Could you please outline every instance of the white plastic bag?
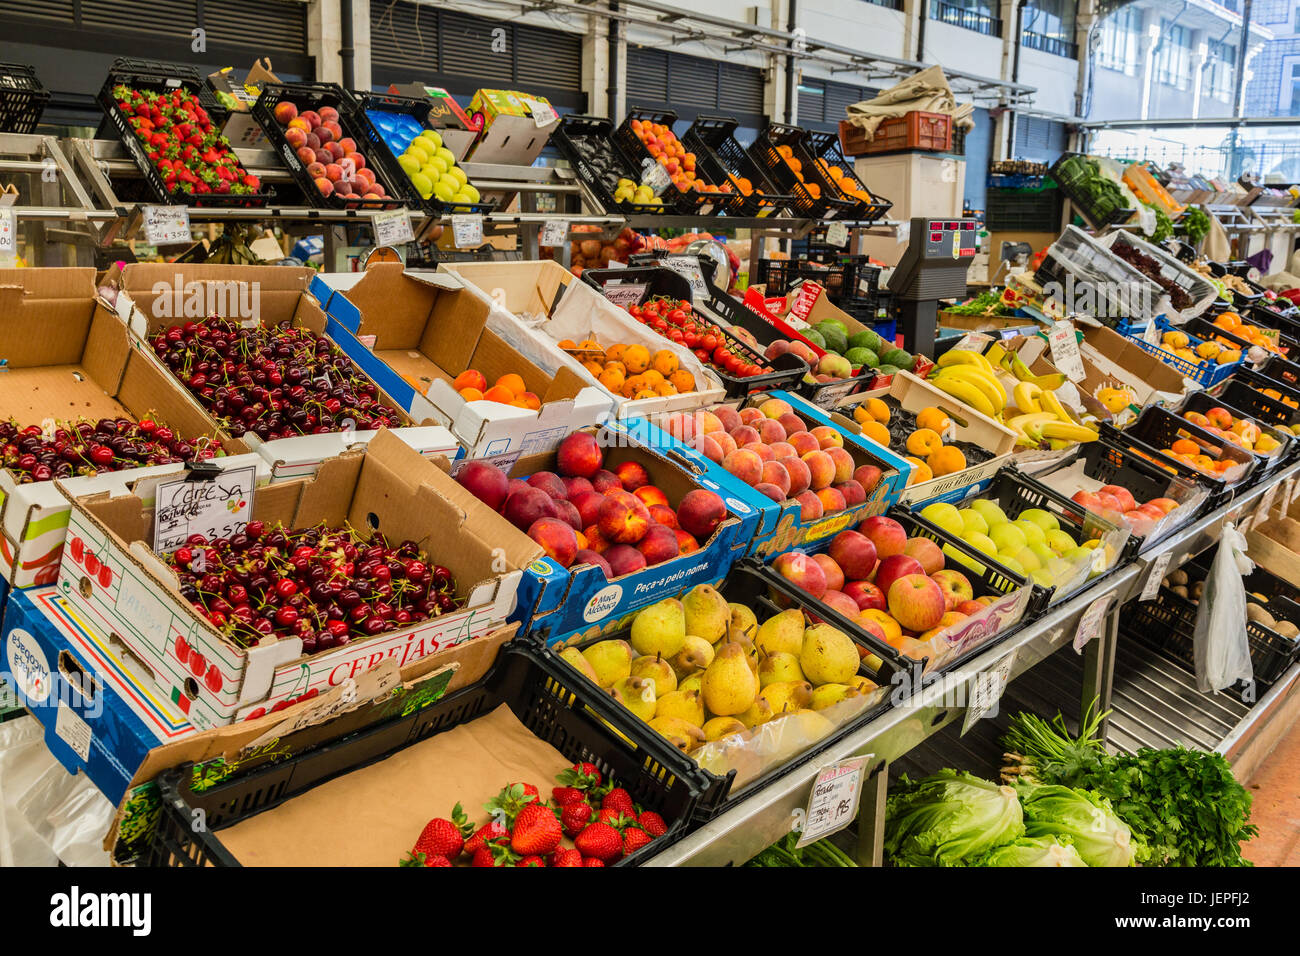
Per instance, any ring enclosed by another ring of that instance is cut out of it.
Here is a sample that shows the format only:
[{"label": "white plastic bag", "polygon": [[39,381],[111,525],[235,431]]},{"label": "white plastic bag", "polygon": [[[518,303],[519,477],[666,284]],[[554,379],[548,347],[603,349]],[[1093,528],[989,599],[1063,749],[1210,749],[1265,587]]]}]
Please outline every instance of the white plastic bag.
[{"label": "white plastic bag", "polygon": [[1194,660],[1198,691],[1204,693],[1215,692],[1231,686],[1240,680],[1249,683],[1254,680],[1246,631],[1246,596],[1242,579],[1253,570],[1254,565],[1245,554],[1246,542],[1244,535],[1229,522],[1224,524],[1218,549],[1205,581],[1204,594],[1199,602],[1194,641]]}]

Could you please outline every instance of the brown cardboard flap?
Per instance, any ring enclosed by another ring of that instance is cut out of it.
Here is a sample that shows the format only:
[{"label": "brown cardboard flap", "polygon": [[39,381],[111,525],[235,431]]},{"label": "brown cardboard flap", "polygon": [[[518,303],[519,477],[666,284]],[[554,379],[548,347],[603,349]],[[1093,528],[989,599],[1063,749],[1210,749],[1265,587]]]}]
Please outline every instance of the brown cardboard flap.
[{"label": "brown cardboard flap", "polygon": [[53,365],[72,365],[80,362],[95,304],[94,270],[69,268],[0,270],[0,358],[8,369],[14,369]]},{"label": "brown cardboard flap", "polygon": [[95,419],[128,415],[127,411],[79,364],[41,366],[0,371],[0,413],[7,417],[11,416],[24,425],[38,424],[47,417],[62,419],[84,418]]},{"label": "brown cardboard flap", "polygon": [[234,318],[234,305],[248,303],[256,307],[256,315],[240,315],[244,318],[258,317],[263,324],[277,324],[291,319],[314,274],[313,270],[305,268],[221,265],[179,265],[146,263],[128,265],[123,273],[123,285],[141,312],[147,317],[149,335],[169,326],[208,317],[213,310]]}]

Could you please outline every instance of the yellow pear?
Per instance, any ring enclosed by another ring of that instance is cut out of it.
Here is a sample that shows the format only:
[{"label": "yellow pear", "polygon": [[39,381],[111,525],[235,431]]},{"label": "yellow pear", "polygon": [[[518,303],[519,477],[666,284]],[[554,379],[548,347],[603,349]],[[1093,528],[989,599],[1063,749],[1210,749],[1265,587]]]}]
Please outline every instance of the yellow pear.
[{"label": "yellow pear", "polygon": [[746,605],[737,603],[729,603],[730,618],[726,635],[733,641],[743,636],[752,642],[758,629],[757,619],[753,611]]},{"label": "yellow pear", "polygon": [[741,644],[733,642],[724,645],[717,653],[713,662],[705,672],[702,683],[704,702],[709,712],[717,716],[730,716],[742,713],[752,705],[758,689],[756,676],[750,667],[745,649]]},{"label": "yellow pear", "polygon": [[781,653],[801,654],[805,625],[802,611],[792,608],[781,612],[767,619],[758,629],[755,643],[764,655],[770,656]]},{"label": "yellow pear", "polygon": [[812,685],[805,681],[791,681],[769,684],[760,691],[759,698],[767,701],[774,717],[806,707],[811,698]]},{"label": "yellow pear", "polygon": [[656,717],[649,721],[649,726],[666,738],[675,746],[685,752],[696,749],[701,743],[705,742],[703,731],[699,727],[679,718],[671,717]]},{"label": "yellow pear", "polygon": [[804,633],[800,657],[800,663],[806,677],[814,684],[835,683],[845,683],[857,673],[860,659],[854,642],[840,630],[825,624],[819,624],[808,628]]},{"label": "yellow pear", "polygon": [[866,695],[877,689],[879,685],[865,677],[860,675],[856,675],[846,682],[860,693]]},{"label": "yellow pear", "polygon": [[711,643],[694,634],[687,634],[682,649],[669,661],[679,681],[692,674],[705,669],[713,660],[715,652]]},{"label": "yellow pear", "polygon": [[801,669],[797,655],[788,653],[778,653],[763,658],[758,671],[760,687],[764,687],[772,683],[804,680],[804,675]]},{"label": "yellow pear", "polygon": [[669,598],[660,601],[638,612],[632,623],[631,634],[631,645],[638,655],[658,655],[669,660],[680,651],[684,645],[686,636],[685,619],[682,602]]},{"label": "yellow pear", "polygon": [[771,704],[766,698],[762,697],[760,691],[760,696],[756,696],[753,704],[743,713],[735,716],[746,728],[751,728],[770,720],[773,714]]},{"label": "yellow pear", "polygon": [[735,717],[729,716],[727,717],[715,717],[706,722],[702,728],[706,741],[712,742],[733,734],[742,733],[749,728]]},{"label": "yellow pear", "polygon": [[658,699],[654,717],[676,717],[701,727],[706,719],[705,707],[701,693],[695,690],[675,690]]},{"label": "yellow pear", "polygon": [[702,684],[704,671],[701,670],[679,681],[677,691],[693,691],[702,694]]},{"label": "yellow pear", "polygon": [[681,604],[684,611],[686,633],[697,635],[712,644],[726,634],[730,618],[730,609],[724,597],[712,585],[703,584],[693,587],[683,598]]},{"label": "yellow pear", "polygon": [[596,676],[596,680],[599,685],[606,688],[610,687],[617,681],[629,676],[631,663],[633,656],[631,646],[625,641],[612,639],[597,642],[582,650],[582,654],[590,664]]},{"label": "yellow pear", "polygon": [[566,647],[560,653],[561,659],[577,670],[594,683],[599,683],[597,675],[591,664],[579,649],[575,647]]},{"label": "yellow pear", "polygon": [[627,677],[615,683],[611,689],[616,699],[642,720],[648,721],[656,716],[656,704],[655,686],[654,681],[637,677]]},{"label": "yellow pear", "polygon": [[630,676],[651,680],[654,684],[656,696],[660,697],[676,689],[677,685],[677,677],[669,663],[657,656],[641,656],[632,661],[630,669]]},{"label": "yellow pear", "polygon": [[847,684],[829,683],[816,686],[812,692],[809,707],[815,711],[821,711],[851,697],[856,697],[861,694],[857,689]]}]

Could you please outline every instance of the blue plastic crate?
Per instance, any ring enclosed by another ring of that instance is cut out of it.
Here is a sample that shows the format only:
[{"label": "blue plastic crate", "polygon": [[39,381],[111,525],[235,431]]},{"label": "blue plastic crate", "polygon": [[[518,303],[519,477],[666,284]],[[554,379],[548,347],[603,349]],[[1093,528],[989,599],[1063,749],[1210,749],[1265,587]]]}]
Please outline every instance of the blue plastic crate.
[{"label": "blue plastic crate", "polygon": [[[1120,333],[1140,347],[1175,369],[1186,378],[1191,380],[1206,388],[1216,385],[1234,374],[1242,365],[1244,358],[1236,362],[1220,365],[1211,360],[1202,360],[1196,363],[1190,362],[1176,355],[1159,345],[1153,345],[1142,338],[1140,332],[1125,331],[1121,328],[1116,328]],[[1154,320],[1161,334],[1177,328],[1161,315]],[[1189,337],[1189,348],[1194,349],[1205,340],[1186,332]],[[1178,327],[1179,331],[1186,331]]]}]

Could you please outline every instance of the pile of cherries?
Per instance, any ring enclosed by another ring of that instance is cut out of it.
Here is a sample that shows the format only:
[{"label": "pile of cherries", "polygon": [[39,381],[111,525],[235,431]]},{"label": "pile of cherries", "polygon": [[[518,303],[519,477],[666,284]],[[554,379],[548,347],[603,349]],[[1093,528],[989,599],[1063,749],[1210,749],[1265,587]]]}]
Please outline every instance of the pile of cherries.
[{"label": "pile of cherries", "polygon": [[300,637],[306,654],[346,645],[352,640],[410,626],[462,607],[465,599],[456,597],[456,583],[448,568],[431,564],[413,540],[392,546],[378,530],[366,538],[350,527],[291,529],[254,520],[234,536],[210,540],[196,533],[167,558],[179,577],[180,593],[239,646],[253,646],[265,638]]},{"label": "pile of cherries", "polygon": [[249,328],[215,316],[203,322],[189,322],[163,330],[152,338],[153,349],[165,364],[226,430],[237,437],[251,431],[264,440],[308,434],[325,434],[349,429],[366,430],[402,425],[397,412],[380,401],[378,390],[329,339],[302,327],[257,325]]},{"label": "pile of cherries", "polygon": [[48,430],[36,425],[22,427],[13,421],[0,421],[0,441],[3,452],[3,464],[21,484],[84,476],[171,463],[211,459],[221,452],[220,446],[207,437],[191,440],[179,437],[173,430],[148,419],[135,422],[127,418],[57,423]]}]

